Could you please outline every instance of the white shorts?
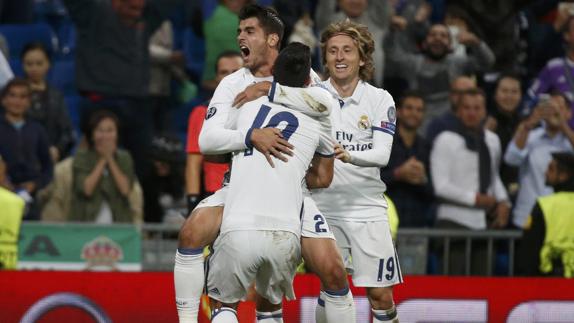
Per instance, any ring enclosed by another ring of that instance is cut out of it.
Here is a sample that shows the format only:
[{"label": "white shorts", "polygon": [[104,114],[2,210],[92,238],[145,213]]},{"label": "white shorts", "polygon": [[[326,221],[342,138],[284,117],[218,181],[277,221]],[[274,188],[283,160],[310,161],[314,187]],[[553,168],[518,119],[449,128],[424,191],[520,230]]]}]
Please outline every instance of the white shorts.
[{"label": "white shorts", "polygon": [[335,238],[328,224],[326,219],[317,207],[314,200],[311,197],[305,196],[303,201],[304,201],[303,209],[302,222],[301,236],[308,238],[324,238],[335,239]]},{"label": "white shorts", "polygon": [[295,294],[293,288],[293,281],[297,267],[301,260],[301,254],[299,237],[293,233],[284,231],[231,231],[219,236],[214,245],[214,251],[207,261],[207,290],[210,297],[223,303],[232,304],[245,299],[250,286],[255,280],[255,287],[258,293],[273,304],[280,304],[284,295],[289,300],[295,299]]},{"label": "white shorts", "polygon": [[224,206],[225,204],[226,197],[228,188],[228,186],[224,186],[218,190],[211,195],[205,198],[198,203],[192,212],[198,209],[206,207],[213,207]]},{"label": "white shorts", "polygon": [[[305,196],[304,199],[304,207],[302,217],[302,223],[301,236],[309,238],[324,238],[335,239],[324,216],[322,214],[318,209],[314,201],[311,197]],[[216,207],[223,206],[224,208],[228,187],[229,186],[224,186],[213,194],[203,199],[193,210],[206,207]]]},{"label": "white shorts", "polygon": [[335,237],[346,267],[352,275],[353,284],[358,287],[386,287],[401,283],[403,282],[402,275],[397,254],[392,239],[389,225],[387,220],[368,222],[357,222],[329,219],[330,225]]}]

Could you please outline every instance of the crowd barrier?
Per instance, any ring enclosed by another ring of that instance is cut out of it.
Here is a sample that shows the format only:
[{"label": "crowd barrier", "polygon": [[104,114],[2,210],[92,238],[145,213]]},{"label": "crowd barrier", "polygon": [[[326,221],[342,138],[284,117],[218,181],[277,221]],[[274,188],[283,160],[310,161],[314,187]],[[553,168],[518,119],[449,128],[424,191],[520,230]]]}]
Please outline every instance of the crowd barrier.
[{"label": "crowd barrier", "polygon": [[[173,277],[169,272],[76,272],[51,271],[0,271],[0,322],[12,323],[53,322],[96,322],[100,323],[117,322],[177,322],[177,315],[174,302]],[[547,323],[574,322],[574,280],[555,278],[493,278],[426,276],[405,276],[405,283],[395,288],[395,298],[401,323],[420,322],[490,322],[527,323],[534,322]],[[284,303],[284,323],[313,323],[317,296],[319,292],[319,280],[311,275],[296,275],[295,288],[298,299]],[[352,288],[357,309],[357,323],[370,322],[370,308],[363,289]],[[254,303],[244,303],[239,310],[240,323],[255,323]],[[202,306],[200,322],[208,322],[206,315],[209,311],[207,307]]]}]

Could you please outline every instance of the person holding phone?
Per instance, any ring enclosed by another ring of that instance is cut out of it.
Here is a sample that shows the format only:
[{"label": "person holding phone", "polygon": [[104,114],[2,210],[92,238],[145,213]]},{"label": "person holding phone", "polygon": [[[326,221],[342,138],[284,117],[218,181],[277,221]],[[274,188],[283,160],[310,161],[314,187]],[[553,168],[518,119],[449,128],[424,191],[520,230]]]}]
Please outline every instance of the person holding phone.
[{"label": "person holding phone", "polygon": [[540,96],[538,102],[531,115],[519,124],[514,136],[505,153],[504,160],[509,165],[520,167],[519,174],[519,189],[514,209],[512,222],[516,227],[523,228],[528,226],[527,219],[538,197],[552,194],[552,188],[545,185],[544,174],[551,160],[551,153],[561,151],[574,152],[574,132],[567,123],[572,117],[571,104],[567,97],[559,92],[551,92],[553,93]]}]

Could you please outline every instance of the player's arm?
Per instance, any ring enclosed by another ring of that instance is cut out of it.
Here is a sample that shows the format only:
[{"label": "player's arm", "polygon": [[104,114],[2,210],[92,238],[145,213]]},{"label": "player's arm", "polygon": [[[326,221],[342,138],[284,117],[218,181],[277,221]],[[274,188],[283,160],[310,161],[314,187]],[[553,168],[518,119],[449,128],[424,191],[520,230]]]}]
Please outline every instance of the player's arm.
[{"label": "player's arm", "polygon": [[311,165],[306,175],[306,182],[308,189],[328,188],[331,183],[333,178],[334,172],[334,160],[333,156],[324,156],[316,153],[312,160]]},{"label": "player's arm", "polygon": [[333,178],[334,166],[334,155],[332,133],[331,123],[329,117],[323,117],[320,121],[320,133],[319,144],[306,176],[306,181],[308,189],[327,188],[331,183]]},{"label": "player's arm", "polygon": [[396,126],[396,122],[394,102],[386,91],[379,107],[377,107],[372,127],[373,144],[371,149],[360,151],[346,151],[341,145],[337,144],[335,148],[335,157],[346,163],[350,163],[357,166],[366,167],[383,167],[387,165],[389,161],[391,153],[394,134]]},{"label": "player's arm", "polygon": [[291,109],[302,113],[312,117],[317,117],[328,116],[334,107],[334,100],[333,96],[328,90],[321,86],[315,85],[305,88],[300,88],[284,86],[276,82],[273,82],[268,95],[270,102],[281,104]]}]

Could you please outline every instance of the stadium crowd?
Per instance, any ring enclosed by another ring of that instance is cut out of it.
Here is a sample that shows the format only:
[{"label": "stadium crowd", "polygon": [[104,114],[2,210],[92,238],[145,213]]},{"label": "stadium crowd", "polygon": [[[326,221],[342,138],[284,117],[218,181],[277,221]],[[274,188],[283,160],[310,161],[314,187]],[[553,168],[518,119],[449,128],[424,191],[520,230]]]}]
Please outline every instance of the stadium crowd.
[{"label": "stadium crowd", "polygon": [[[42,221],[83,221],[101,223],[177,222],[205,196],[218,189],[228,166],[221,161],[201,156],[197,142],[207,103],[221,78],[242,67],[237,41],[238,11],[251,0],[26,0],[0,1],[0,100],[0,188],[18,194],[26,203],[24,220]],[[397,128],[389,164],[379,172],[398,213],[400,229],[432,227],[464,230],[507,229],[525,230],[529,247],[542,248],[545,239],[544,216],[555,211],[564,216],[574,216],[574,198],[561,201],[560,208],[550,208],[547,197],[574,189],[574,2],[547,0],[493,1],[405,0],[264,0],[256,2],[276,8],[286,26],[284,42],[299,41],[313,48],[315,72],[322,73],[319,45],[320,32],[330,23],[348,18],[367,26],[376,40],[374,85],[389,90],[397,105]],[[465,243],[453,244],[449,274],[463,274]],[[519,271],[536,275],[531,259],[518,263]],[[473,257],[485,258],[486,244],[473,244]],[[471,269],[479,275],[484,266]],[[518,252],[525,259],[532,255]]]}]

